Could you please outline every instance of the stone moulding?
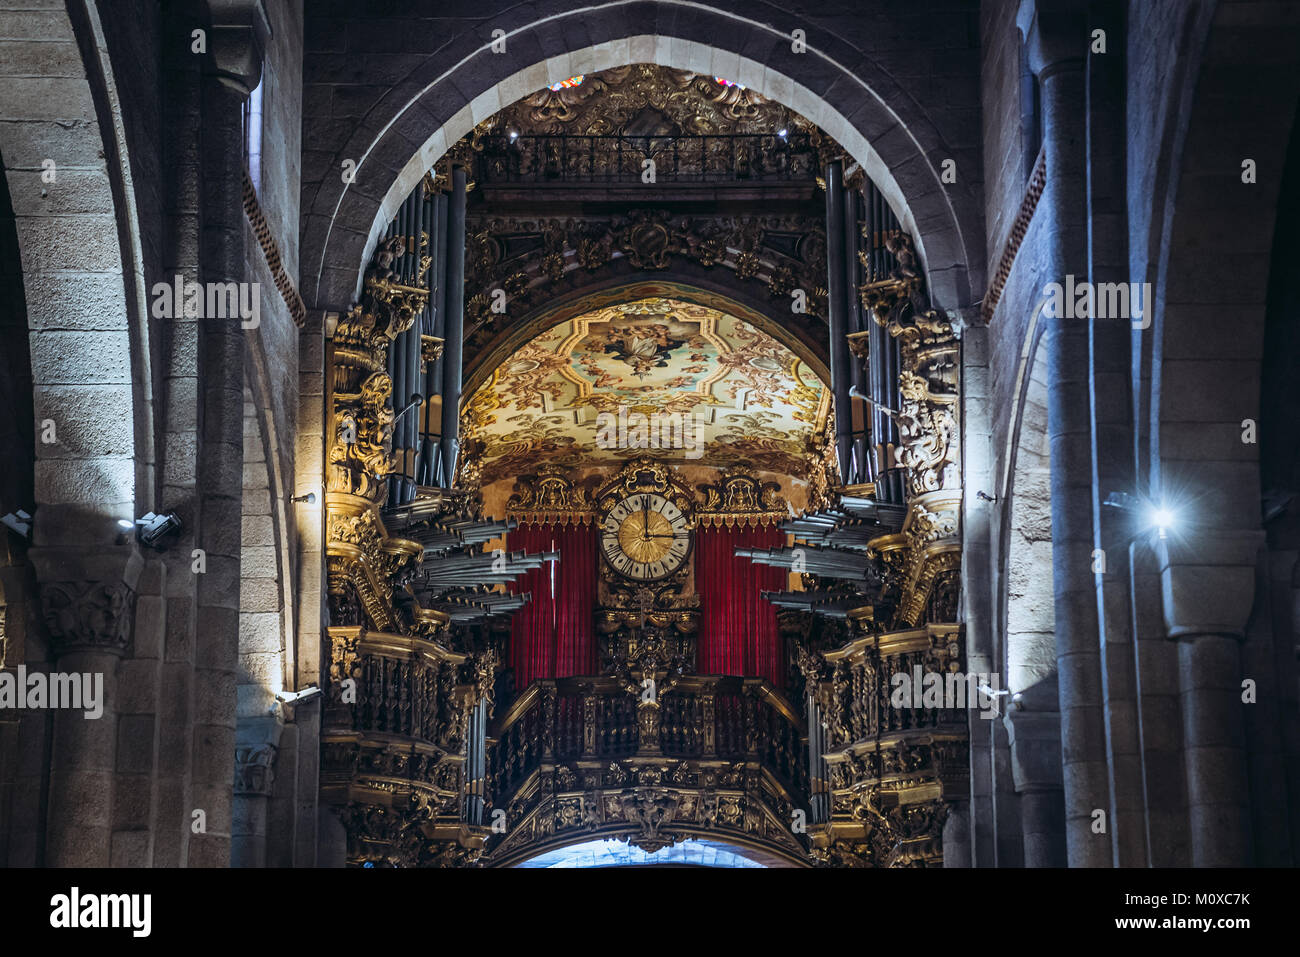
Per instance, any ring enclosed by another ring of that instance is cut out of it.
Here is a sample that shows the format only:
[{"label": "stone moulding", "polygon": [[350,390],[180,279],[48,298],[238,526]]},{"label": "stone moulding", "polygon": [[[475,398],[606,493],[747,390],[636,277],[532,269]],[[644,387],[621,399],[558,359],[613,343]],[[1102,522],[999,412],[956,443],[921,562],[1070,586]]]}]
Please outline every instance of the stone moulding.
[{"label": "stone moulding", "polygon": [[91,556],[73,549],[34,547],[27,553],[35,570],[41,611],[53,653],[56,657],[77,652],[102,653],[122,656],[129,654],[132,644],[137,587],[144,563],[137,546],[119,546]]},{"label": "stone moulding", "polygon": [[1013,222],[994,276],[981,307],[981,318],[986,324],[991,320],[996,311],[1015,260],[1029,227],[1046,184],[1046,145],[1038,155],[1021,205]]},{"label": "stone moulding", "polygon": [[247,168],[243,172],[243,192],[242,199],[246,217],[259,243],[269,271],[295,325],[301,329],[305,325],[307,310],[299,292],[284,268],[278,246],[263,213]]}]

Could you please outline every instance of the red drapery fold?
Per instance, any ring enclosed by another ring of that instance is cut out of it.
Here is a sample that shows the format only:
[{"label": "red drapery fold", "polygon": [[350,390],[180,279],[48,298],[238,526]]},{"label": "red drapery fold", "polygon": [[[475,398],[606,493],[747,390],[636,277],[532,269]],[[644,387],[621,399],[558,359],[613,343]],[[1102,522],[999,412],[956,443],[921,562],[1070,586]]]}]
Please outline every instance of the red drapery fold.
[{"label": "red drapery fold", "polygon": [[555,567],[548,563],[525,574],[512,585],[511,592],[531,592],[531,601],[513,614],[511,626],[510,664],[514,671],[516,688],[521,691],[535,679],[595,674],[597,669],[593,622],[597,580],[597,531],[594,525],[525,525],[508,533],[508,550],[534,552],[559,550],[561,559]]},{"label": "red drapery fold", "polygon": [[765,678],[777,688],[785,687],[785,658],[777,625],[776,608],[760,596],[763,590],[784,590],[788,575],[783,569],[754,563],[734,555],[735,548],[761,548],[784,547],[787,535],[774,526],[760,527],[706,527],[698,529],[695,574],[701,605],[701,620],[697,646],[697,671],[701,674],[721,674]]}]

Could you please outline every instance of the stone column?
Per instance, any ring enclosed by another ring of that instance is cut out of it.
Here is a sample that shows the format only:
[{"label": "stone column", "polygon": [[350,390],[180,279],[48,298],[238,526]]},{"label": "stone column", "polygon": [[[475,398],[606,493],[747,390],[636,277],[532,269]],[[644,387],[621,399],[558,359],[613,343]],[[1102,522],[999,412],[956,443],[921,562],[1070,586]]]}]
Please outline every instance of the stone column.
[{"label": "stone column", "polygon": [[[153,765],[152,864],[161,868],[185,865],[191,821],[190,771],[196,576],[190,556],[198,544],[198,478],[201,418],[200,320],[182,314],[162,321],[158,334],[162,344],[160,403],[163,450],[159,464],[160,508],[176,511],[186,527],[161,559],[166,564],[161,604],[164,637],[156,649],[136,649],[132,667],[140,684],[151,686],[150,706],[155,718],[157,742]],[[201,61],[183,41],[195,26],[186,11],[173,7],[163,17],[163,125],[171,133],[162,144],[164,204],[164,276],[199,281],[202,171]]]},{"label": "stone column", "polygon": [[[1146,812],[1137,708],[1127,550],[1117,547],[1131,535],[1128,515],[1100,503],[1109,492],[1135,490],[1130,403],[1130,341],[1133,324],[1126,316],[1090,319],[1089,371],[1093,384],[1090,412],[1096,487],[1092,502],[1094,560],[1094,578],[1100,639],[1099,646],[1111,799],[1107,824],[1116,866],[1143,866],[1148,862]],[[1124,45],[1116,42],[1106,54],[1087,57],[1087,145],[1088,277],[1094,288],[1128,281],[1128,226],[1125,182]],[[1116,0],[1101,0],[1090,5],[1089,35],[1094,28],[1105,30],[1107,37],[1123,37],[1124,7]],[[1141,303],[1148,324],[1153,303]]]},{"label": "stone column", "polygon": [[268,863],[268,811],[274,783],[275,765],[280,737],[284,725],[280,715],[283,709],[278,706],[273,713],[258,721],[241,721],[241,738],[236,745],[233,795],[231,865],[237,867],[265,867]]},{"label": "stone column", "polygon": [[1253,861],[1246,752],[1244,732],[1240,643],[1254,602],[1256,560],[1264,541],[1264,532],[1200,527],[1181,536],[1171,535],[1158,546],[1166,626],[1170,637],[1178,642],[1179,683],[1188,801],[1188,823],[1193,867],[1250,866]]},{"label": "stone column", "polygon": [[945,868],[962,868],[971,866],[971,851],[969,801],[950,801],[948,808],[948,815],[944,824],[942,837],[943,847],[943,860]]},{"label": "stone column", "polygon": [[[990,673],[998,670],[993,627],[993,599],[995,584],[990,574],[992,559],[991,532],[992,504],[978,497],[978,492],[992,493],[996,488],[992,467],[992,413],[989,390],[988,326],[972,314],[961,338],[961,397],[963,501],[962,612],[967,646],[967,672]],[[980,719],[978,709],[968,710],[970,754],[970,800],[963,810],[966,822],[949,837],[953,817],[945,828],[945,866],[987,866],[993,866],[996,860],[994,819],[997,812],[994,794],[993,745],[989,722]],[[952,862],[954,852],[963,856],[962,865]]]},{"label": "stone column", "polygon": [[[104,547],[89,555],[70,548],[35,547],[28,553],[38,577],[42,609],[51,642],[51,672],[75,676],[84,689],[83,675],[102,687],[101,715],[89,719],[85,709],[54,709],[46,833],[46,867],[105,867],[110,865],[118,733],[117,706],[117,670],[120,658],[129,654],[136,588],[144,563],[134,544]],[[42,512],[42,521],[49,524],[56,516],[50,507]]]},{"label": "stone column", "polygon": [[[1056,635],[1068,859],[1071,866],[1112,866],[1110,840],[1092,831],[1093,811],[1111,807],[1106,751],[1096,599],[1092,570],[1093,530],[1093,473],[1088,365],[1088,320],[1044,316],[1048,365],[1048,427],[1051,446],[1052,521]],[[1047,179],[1040,207],[1049,237],[1047,274],[1064,286],[1071,275],[1081,280],[1086,276],[1085,107],[1084,59],[1088,49],[1084,3],[1074,1],[1040,5],[1031,0],[1022,0],[1019,18],[1027,39],[1031,66],[1040,78]]]},{"label": "stone column", "polygon": [[[243,399],[245,332],[241,317],[223,318],[208,316],[202,321],[200,339],[201,446],[199,454],[199,545],[206,553],[206,571],[198,577],[194,642],[194,701],[191,768],[193,810],[205,812],[206,831],[191,832],[187,857],[189,866],[229,866],[231,855],[240,597],[240,540],[243,485]],[[267,25],[259,0],[212,0],[213,34],[201,92],[203,155],[202,231],[200,235],[200,274],[206,283],[247,282],[243,204],[242,105],[249,92],[259,82]],[[252,295],[275,296],[275,289],[255,290]]]},{"label": "stone column", "polygon": [[1023,840],[1023,862],[1026,867],[1067,867],[1066,847],[1061,838],[1065,830],[1062,796],[1061,725],[1057,714],[1021,711],[1013,707],[1002,720],[1007,731],[1013,779],[1016,792],[1020,795],[1021,829]]}]

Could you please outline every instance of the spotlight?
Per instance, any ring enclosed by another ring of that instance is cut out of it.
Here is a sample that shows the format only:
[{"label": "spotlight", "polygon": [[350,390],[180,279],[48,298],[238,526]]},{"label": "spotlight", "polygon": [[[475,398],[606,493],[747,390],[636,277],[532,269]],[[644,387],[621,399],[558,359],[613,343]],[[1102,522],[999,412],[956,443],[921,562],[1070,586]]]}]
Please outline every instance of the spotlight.
[{"label": "spotlight", "polygon": [[996,496],[993,496],[979,489],[976,494],[980,500],[992,503],[997,501]]},{"label": "spotlight", "polygon": [[133,520],[123,519],[119,519],[116,524],[124,530],[130,530],[135,527],[135,523]]},{"label": "spotlight", "polygon": [[31,515],[21,508],[0,518],[0,522],[23,538],[29,537],[31,530]]},{"label": "spotlight", "polygon": [[296,503],[303,503],[310,506],[316,504],[316,496],[314,492],[309,492],[302,495],[296,496],[292,498],[292,501]]},{"label": "spotlight", "polygon": [[1116,491],[1108,494],[1103,504],[1107,506],[1126,509],[1133,509],[1137,507],[1139,503],[1138,499],[1134,496],[1126,492]]},{"label": "spotlight", "polygon": [[1152,507],[1148,516],[1149,524],[1156,528],[1160,539],[1166,539],[1168,530],[1176,524],[1177,517],[1174,512],[1164,505]]},{"label": "spotlight", "polygon": [[277,701],[286,704],[291,704],[301,703],[312,698],[321,693],[321,688],[315,686],[311,686],[295,692],[289,691],[282,691],[276,694]]},{"label": "spotlight", "polygon": [[519,135],[517,131],[512,130],[509,134],[509,138],[511,142],[516,141]]},{"label": "spotlight", "polygon": [[1104,501],[1104,505],[1124,509],[1133,516],[1134,527],[1139,530],[1139,534],[1149,529],[1156,529],[1159,540],[1166,540],[1169,530],[1176,526],[1178,522],[1177,512],[1162,502],[1158,504],[1125,492],[1111,492]]},{"label": "spotlight", "polygon": [[[145,546],[161,550],[163,539],[168,535],[174,533],[180,534],[184,525],[174,511],[170,511],[160,514],[149,512],[136,521],[138,541]],[[119,519],[119,526],[124,523]]]},{"label": "spotlight", "polygon": [[787,129],[784,128],[778,131],[777,136],[783,139],[787,137],[788,133]]},{"label": "spotlight", "polygon": [[891,417],[897,417],[899,413],[892,409],[862,393],[856,386],[851,386],[849,391],[851,397],[857,398],[870,404]]}]

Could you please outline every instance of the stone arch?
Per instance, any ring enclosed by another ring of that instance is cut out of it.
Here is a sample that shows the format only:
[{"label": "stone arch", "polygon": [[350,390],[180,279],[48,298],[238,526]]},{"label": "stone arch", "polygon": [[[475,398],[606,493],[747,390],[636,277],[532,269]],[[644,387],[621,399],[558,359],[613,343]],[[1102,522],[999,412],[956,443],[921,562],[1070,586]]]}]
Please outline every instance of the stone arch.
[{"label": "stone arch", "polygon": [[[1223,3],[1215,14],[1198,71],[1192,71],[1185,97],[1184,124],[1176,134],[1174,171],[1162,209],[1157,206],[1153,239],[1160,251],[1152,266],[1156,304],[1152,340],[1150,495],[1176,497],[1194,511],[1198,529],[1257,533],[1261,521],[1255,502],[1236,490],[1259,487],[1257,446],[1241,442],[1242,420],[1259,420],[1260,374],[1269,260],[1283,166],[1300,88],[1300,51],[1290,41],[1281,8],[1257,11],[1248,18],[1237,13],[1242,4]],[[1239,632],[1250,603],[1250,575],[1236,577],[1230,601],[1221,580],[1206,590],[1222,598],[1225,609],[1244,591],[1243,621],[1229,630]],[[1257,49],[1256,74],[1242,73],[1238,50]],[[1238,542],[1241,564],[1253,566],[1255,546],[1244,539]],[[1242,162],[1248,157],[1256,162],[1257,182],[1242,183]],[[1239,109],[1239,97],[1248,91],[1253,107],[1248,112]]]},{"label": "stone arch", "polygon": [[[29,623],[24,663],[105,675],[102,717],[83,729],[81,717],[62,712],[19,728],[23,753],[49,755],[46,766],[16,785],[8,860],[21,865],[104,866],[137,849],[115,839],[115,775],[118,759],[117,666],[131,635],[133,607],[144,561],[116,523],[155,508],[153,399],[143,248],[123,115],[98,5],[90,0],[24,10],[6,17],[6,54],[0,70],[0,143],[24,290],[34,433],[31,503],[36,506],[31,548],[26,551],[24,624]],[[108,622],[113,641],[95,646],[83,621]],[[41,607],[82,606],[81,616],[43,616]]]},{"label": "stone arch", "polygon": [[[57,442],[36,444],[35,498],[38,505],[57,508],[67,519],[35,523],[34,536],[38,545],[111,545],[118,533],[113,519],[139,514],[153,506],[153,420],[143,257],[125,130],[96,3],[33,9],[11,20],[0,90],[0,151],[13,204],[26,293],[36,422],[53,421]],[[67,239],[75,234],[80,245],[73,265]],[[41,178],[52,171],[54,182]]]},{"label": "stone arch", "polygon": [[[1295,320],[1300,311],[1300,277],[1292,267],[1300,255],[1300,220],[1292,216],[1278,223],[1271,260],[1259,423],[1261,490],[1267,546],[1258,566],[1256,599],[1243,650],[1243,672],[1256,677],[1260,690],[1258,710],[1247,712],[1247,734],[1260,740],[1251,761],[1256,864],[1260,866],[1293,866],[1300,858],[1300,801],[1295,798],[1300,766],[1300,705],[1296,693],[1300,668],[1292,651],[1300,637],[1300,449],[1295,440],[1295,423],[1300,421],[1300,330]],[[1300,110],[1291,134],[1278,207],[1293,210],[1300,208]]]},{"label": "stone arch", "polygon": [[[1248,633],[1248,623],[1259,594],[1256,571],[1265,542],[1257,491],[1260,484],[1258,445],[1243,441],[1244,423],[1260,419],[1261,375],[1270,260],[1286,153],[1300,95],[1300,51],[1294,43],[1293,13],[1284,6],[1226,2],[1215,6],[1198,60],[1192,53],[1166,139],[1171,173],[1153,211],[1151,264],[1145,277],[1154,285],[1149,427],[1143,451],[1149,456],[1149,475],[1139,474],[1139,488],[1178,511],[1178,526],[1157,546],[1165,630],[1177,643],[1188,817],[1186,829],[1194,866],[1243,865],[1258,857],[1261,837],[1251,819],[1262,797],[1252,793],[1252,767],[1262,747],[1259,727],[1247,724],[1241,705],[1242,668],[1269,638]],[[1243,164],[1254,161],[1255,181],[1243,181]],[[1249,69],[1241,67],[1241,49],[1252,50]],[[1202,36],[1190,19],[1184,36]],[[1249,98],[1251,110],[1240,109],[1242,98]]]},{"label": "stone arch", "polygon": [[1060,715],[1053,569],[1051,448],[1048,424],[1048,356],[1043,344],[1043,327],[1034,319],[1027,331],[1014,407],[1009,418],[1000,537],[998,587],[1000,628],[995,629],[995,657],[1009,695],[1002,726],[992,728],[994,806],[998,822],[997,857],[998,866],[1065,866],[1065,812],[1060,750]]},{"label": "stone arch", "polygon": [[1025,378],[1012,419],[1008,484],[1005,494],[1005,529],[1001,559],[1004,580],[1000,658],[1008,691],[1020,696],[1022,706],[1036,710],[1055,710],[1057,705],[1054,589],[1052,577],[1043,570],[1052,568],[1050,447],[1047,423],[1047,359],[1039,337],[1033,342],[1024,370]]},{"label": "stone arch", "polygon": [[[875,181],[916,241],[934,299],[950,307],[969,305],[983,290],[982,218],[977,173],[950,188],[940,181],[941,160],[960,153],[970,169],[979,170],[980,157],[945,141],[933,121],[876,57],[806,23],[806,52],[795,53],[789,32],[744,16],[678,0],[612,0],[527,21],[527,8],[509,12],[475,32],[456,35],[378,98],[368,114],[322,168],[328,172],[306,201],[303,235],[304,290],[319,306],[337,308],[356,298],[361,268],[400,203],[439,157],[478,122],[553,79],[642,61],[731,78],[802,113],[837,139]],[[493,54],[490,30],[503,30],[510,57]],[[356,163],[356,177],[349,182],[334,174],[346,158]]]},{"label": "stone arch", "polygon": [[[0,181],[0,284],[9,292],[0,302],[0,449],[6,466],[0,470],[0,514],[32,509],[34,447],[35,441],[25,297],[18,242],[7,183]],[[19,755],[29,748],[43,748],[47,731],[44,717],[24,711],[0,710],[0,866],[29,866],[38,860],[39,813],[36,804],[41,795],[40,769],[29,767],[22,771]],[[27,629],[34,592],[24,544],[4,527],[0,525],[0,668],[12,668],[21,664],[38,665],[46,660],[46,645],[39,631]]]},{"label": "stone arch", "polygon": [[274,837],[270,824],[277,757],[286,720],[285,710],[276,696],[292,685],[294,640],[291,560],[285,532],[287,496],[279,463],[272,411],[265,402],[265,390],[256,387],[256,361],[246,365],[243,429],[243,479],[240,538],[239,627],[234,786],[230,862],[235,866],[266,866]]}]

